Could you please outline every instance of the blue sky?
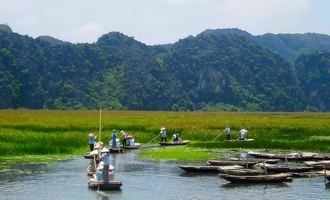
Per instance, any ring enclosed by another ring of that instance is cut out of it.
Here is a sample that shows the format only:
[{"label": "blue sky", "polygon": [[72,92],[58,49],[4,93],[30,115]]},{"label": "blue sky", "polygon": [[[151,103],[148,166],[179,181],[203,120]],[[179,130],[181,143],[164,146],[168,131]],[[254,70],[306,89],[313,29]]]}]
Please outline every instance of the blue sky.
[{"label": "blue sky", "polygon": [[69,42],[94,42],[103,34],[113,31],[119,31],[147,44],[159,44],[172,43],[189,35],[195,35],[206,29],[227,28],[240,28],[253,34],[276,33],[297,33],[314,32],[330,34],[330,1],[326,0],[92,0],[0,0],[0,23],[7,23],[16,32],[34,37],[42,35],[49,35]]}]

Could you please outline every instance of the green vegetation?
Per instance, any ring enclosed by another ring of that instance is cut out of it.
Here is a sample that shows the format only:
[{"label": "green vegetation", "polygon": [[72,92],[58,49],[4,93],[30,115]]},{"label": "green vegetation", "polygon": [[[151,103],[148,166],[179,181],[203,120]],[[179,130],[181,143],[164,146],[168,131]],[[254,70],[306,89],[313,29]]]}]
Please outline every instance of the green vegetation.
[{"label": "green vegetation", "polygon": [[314,51],[319,50],[325,51],[330,50],[330,36],[318,34],[285,34],[254,36],[246,32],[236,29],[214,30],[207,30],[194,37],[188,37],[173,44],[149,46],[137,41],[133,38],[117,32],[108,33],[99,38],[97,42],[90,44],[73,44],[55,39],[48,36],[42,36],[35,39],[12,32],[7,25],[0,25],[0,108],[65,109],[93,109],[99,107],[107,109],[126,110],[171,110],[175,111],[194,110],[217,111],[329,111],[330,94],[328,90],[329,86],[329,55],[315,56]]},{"label": "green vegetation", "polygon": [[[106,144],[109,142],[111,129],[124,130],[136,137],[137,142],[146,143],[159,134],[159,128],[163,126],[167,127],[169,138],[173,132],[180,132],[182,138],[192,141],[187,150],[182,150],[177,156],[172,157],[176,148],[162,148],[158,151],[148,150],[142,152],[142,156],[151,158],[158,157],[163,158],[170,157],[179,159],[188,156],[191,149],[197,149],[191,157],[201,158],[205,156],[213,156],[204,150],[215,150],[224,148],[237,149],[282,149],[289,150],[330,151],[329,141],[330,131],[330,113],[276,113],[202,112],[153,112],[131,111],[102,111],[103,131],[100,139]],[[53,155],[80,155],[88,150],[88,132],[97,132],[99,120],[99,111],[55,111],[43,110],[39,111],[31,110],[0,110],[0,156],[19,156],[52,154]],[[249,130],[248,137],[256,139],[252,142],[224,142],[225,137],[222,131],[226,125],[230,125],[233,131],[233,138],[238,138],[238,129],[245,128]],[[216,142],[212,140],[220,134]]]},{"label": "green vegetation", "polygon": [[214,158],[218,158],[219,155],[217,153],[208,151],[209,150],[198,148],[194,148],[179,146],[181,147],[163,147],[159,148],[159,147],[144,149],[139,155],[140,157],[145,159],[160,160],[176,160],[187,161],[194,160],[194,161],[211,159]]}]

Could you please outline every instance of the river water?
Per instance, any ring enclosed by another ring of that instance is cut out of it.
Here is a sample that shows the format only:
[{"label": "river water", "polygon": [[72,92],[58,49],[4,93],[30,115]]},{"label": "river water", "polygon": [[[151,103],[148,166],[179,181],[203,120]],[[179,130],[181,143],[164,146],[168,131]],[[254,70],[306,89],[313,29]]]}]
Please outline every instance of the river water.
[{"label": "river water", "polygon": [[[116,171],[116,179],[122,180],[123,184],[121,191],[97,191],[89,189],[87,185],[88,176],[85,171],[90,161],[83,158],[78,158],[49,165],[31,165],[19,166],[16,170],[4,174],[0,174],[0,200],[15,199],[60,199],[77,200],[85,199],[120,200],[124,199],[141,200],[150,200],[155,199],[159,200],[204,199],[226,199],[245,200],[249,199],[258,200],[292,199],[303,200],[316,199],[323,200],[330,199],[330,187],[324,183],[324,177],[319,177],[295,179],[292,183],[276,184],[240,185],[231,184],[215,175],[188,175],[182,172],[174,162],[151,162],[138,159],[135,151],[131,151],[124,154],[116,155],[112,155],[112,163],[115,167]],[[22,167],[25,169],[26,173],[22,175]]]}]

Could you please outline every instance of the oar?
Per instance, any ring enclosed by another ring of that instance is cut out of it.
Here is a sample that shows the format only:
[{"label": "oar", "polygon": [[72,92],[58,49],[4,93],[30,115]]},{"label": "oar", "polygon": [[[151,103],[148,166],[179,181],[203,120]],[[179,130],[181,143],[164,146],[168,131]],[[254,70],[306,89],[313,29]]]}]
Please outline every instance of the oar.
[{"label": "oar", "polygon": [[157,135],[156,137],[151,140],[146,144],[148,144],[152,142],[160,136],[161,135]]}]

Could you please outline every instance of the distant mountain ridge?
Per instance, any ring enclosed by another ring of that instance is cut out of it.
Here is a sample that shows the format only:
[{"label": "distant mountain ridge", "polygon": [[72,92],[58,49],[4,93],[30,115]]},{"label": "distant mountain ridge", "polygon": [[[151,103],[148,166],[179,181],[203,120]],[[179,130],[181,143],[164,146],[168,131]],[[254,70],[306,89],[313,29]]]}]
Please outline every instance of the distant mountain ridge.
[{"label": "distant mountain ridge", "polygon": [[47,36],[42,36],[35,39],[8,31],[0,31],[0,93],[0,108],[16,108],[20,107],[38,109],[42,108],[55,109],[91,109],[100,107],[110,109],[155,110],[238,110],[261,111],[330,111],[330,103],[329,82],[330,56],[327,52],[330,48],[330,36],[319,34],[267,34],[259,36],[254,36],[247,32],[239,29],[209,29],[197,35],[184,38],[172,44],[149,46],[119,32],[111,32],[102,36],[94,43],[74,44],[66,42]]}]

